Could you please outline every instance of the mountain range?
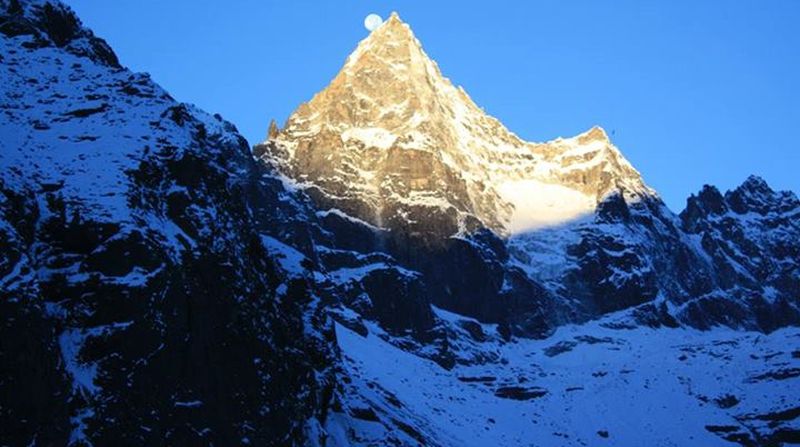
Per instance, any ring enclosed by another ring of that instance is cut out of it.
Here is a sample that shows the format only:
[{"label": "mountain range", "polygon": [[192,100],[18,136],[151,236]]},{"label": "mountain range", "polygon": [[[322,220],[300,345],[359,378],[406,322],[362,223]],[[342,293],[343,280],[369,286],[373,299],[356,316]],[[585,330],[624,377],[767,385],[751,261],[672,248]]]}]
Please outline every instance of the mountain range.
[{"label": "mountain range", "polygon": [[643,305],[651,319],[677,320],[697,328],[718,324],[767,331],[800,321],[796,299],[800,290],[798,264],[798,199],[791,193],[776,193],[754,176],[724,197],[710,187],[689,199],[687,209],[679,215],[672,213],[598,126],[575,137],[540,143],[523,141],[473,103],[466,92],[443,77],[406,24],[394,14],[358,46],[330,85],[294,112],[282,130],[273,125],[270,140],[256,147],[256,154],[308,194],[319,208],[359,219],[376,230],[369,250],[386,252],[425,275],[433,304],[483,321],[507,324],[513,334],[541,336],[564,322],[580,322],[609,312]]},{"label": "mountain range", "polygon": [[284,126],[271,123],[267,140],[251,148],[232,123],[174,99],[148,76],[125,69],[109,45],[84,26],[70,8],[55,0],[0,0],[0,305],[0,445],[476,445],[777,445],[800,442],[800,202],[794,193],[775,191],[755,175],[725,194],[710,185],[690,197],[682,213],[673,213],[599,126],[572,138],[526,142],[488,115],[442,73],[396,13],[361,42],[329,85],[292,114]]}]

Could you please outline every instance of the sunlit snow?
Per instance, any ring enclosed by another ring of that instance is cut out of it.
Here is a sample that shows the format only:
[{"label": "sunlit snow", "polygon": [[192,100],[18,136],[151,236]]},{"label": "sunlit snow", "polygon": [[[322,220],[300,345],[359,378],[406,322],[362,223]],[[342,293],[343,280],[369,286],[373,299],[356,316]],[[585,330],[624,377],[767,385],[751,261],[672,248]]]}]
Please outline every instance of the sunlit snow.
[{"label": "sunlit snow", "polygon": [[593,214],[596,203],[594,199],[580,192],[561,185],[544,183],[536,180],[514,180],[503,183],[499,187],[498,192],[504,200],[514,205],[514,211],[509,222],[508,229],[512,234],[516,234],[576,221],[582,217]]}]

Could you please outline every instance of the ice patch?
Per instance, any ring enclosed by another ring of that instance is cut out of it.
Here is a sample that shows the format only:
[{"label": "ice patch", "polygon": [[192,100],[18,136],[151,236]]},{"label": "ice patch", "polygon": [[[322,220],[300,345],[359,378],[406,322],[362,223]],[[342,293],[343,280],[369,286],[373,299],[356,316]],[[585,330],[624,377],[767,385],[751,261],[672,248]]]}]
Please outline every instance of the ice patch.
[{"label": "ice patch", "polygon": [[85,394],[93,395],[99,391],[99,387],[94,384],[97,370],[97,365],[93,363],[82,363],[79,359],[79,355],[87,336],[81,329],[66,329],[59,337],[59,344],[61,348],[61,353],[65,364],[65,368],[72,378],[74,388]]}]

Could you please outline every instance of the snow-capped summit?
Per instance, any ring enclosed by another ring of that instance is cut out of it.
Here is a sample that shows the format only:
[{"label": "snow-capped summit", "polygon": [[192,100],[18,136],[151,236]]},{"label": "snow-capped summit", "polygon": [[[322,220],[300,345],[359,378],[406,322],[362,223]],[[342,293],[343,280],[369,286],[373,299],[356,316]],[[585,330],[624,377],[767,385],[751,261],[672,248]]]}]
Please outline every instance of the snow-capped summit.
[{"label": "snow-capped summit", "polygon": [[409,26],[394,12],[388,20],[361,41],[332,82],[290,116],[284,128],[273,134],[263,147],[273,146],[286,172],[320,188],[348,213],[382,227],[393,228],[414,224],[414,213],[445,215],[452,221],[444,235],[473,231],[475,226],[486,226],[501,234],[511,234],[570,221],[592,213],[600,200],[617,191],[629,201],[655,195],[599,126],[575,137],[542,143],[525,142],[473,102],[467,93],[443,76],[437,64],[429,58]]}]

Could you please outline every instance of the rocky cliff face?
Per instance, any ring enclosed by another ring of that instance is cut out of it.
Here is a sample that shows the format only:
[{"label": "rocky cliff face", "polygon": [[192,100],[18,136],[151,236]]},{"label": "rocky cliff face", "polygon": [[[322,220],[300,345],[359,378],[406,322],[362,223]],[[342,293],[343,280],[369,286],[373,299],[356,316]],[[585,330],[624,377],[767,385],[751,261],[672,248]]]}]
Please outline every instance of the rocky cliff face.
[{"label": "rocky cliff face", "polygon": [[793,192],[774,192],[763,179],[751,176],[739,187],[722,195],[714,186],[705,186],[702,191],[688,199],[686,208],[680,215],[683,229],[697,239],[712,266],[712,275],[719,287],[697,300],[683,304],[680,312],[690,321],[696,321],[698,326],[706,328],[716,324],[726,324],[770,331],[783,326],[797,323],[800,318],[798,303],[800,284],[800,202]]},{"label": "rocky cliff face", "polygon": [[209,444],[300,445],[325,416],[334,391],[332,325],[317,309],[319,300],[306,276],[287,273],[279,240],[302,249],[311,231],[312,214],[252,159],[248,145],[231,124],[174,100],[147,76],[122,69],[108,46],[85,29],[67,6],[49,1],[0,1],[0,17],[0,263],[0,445]]},{"label": "rocky cliff face", "polygon": [[[451,83],[422,49],[410,28],[395,14],[360,43],[331,84],[292,114],[283,129],[271,128],[269,139],[254,150],[263,160],[297,183],[320,208],[353,217],[373,229],[372,236],[360,236],[361,250],[386,252],[422,274],[434,304],[453,311],[503,325],[518,334],[542,336],[564,321],[580,321],[609,312],[641,306],[639,317],[674,325],[674,318],[702,328],[717,323],[766,329],[797,320],[795,309],[784,319],[783,305],[797,309],[797,294],[790,291],[794,271],[781,278],[782,288],[766,288],[749,273],[738,275],[715,254],[709,238],[727,240],[734,235],[719,230],[701,240],[699,225],[671,212],[598,126],[573,138],[537,143],[523,141],[475,105],[464,90]],[[763,257],[775,250],[791,265],[797,265],[797,255],[762,238],[750,242]],[[787,301],[769,299],[757,307],[732,305],[746,289],[762,297],[775,292]],[[790,205],[759,199],[758,206],[767,215]],[[735,317],[718,317],[729,304],[738,309]],[[700,215],[691,198],[687,215]],[[764,267],[747,264],[747,271]]]}]

